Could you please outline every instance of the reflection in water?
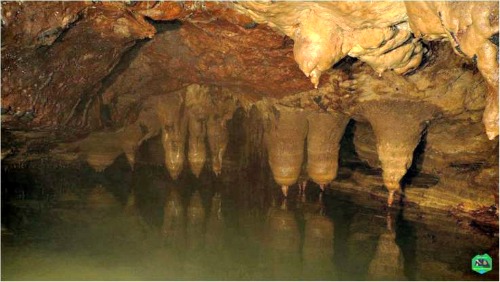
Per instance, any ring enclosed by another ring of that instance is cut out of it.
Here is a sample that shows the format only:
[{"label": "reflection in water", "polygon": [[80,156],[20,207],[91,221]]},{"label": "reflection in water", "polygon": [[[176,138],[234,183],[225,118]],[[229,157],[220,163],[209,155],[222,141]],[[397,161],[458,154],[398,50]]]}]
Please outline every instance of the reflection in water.
[{"label": "reflection in water", "polygon": [[390,215],[387,215],[387,230],[379,238],[379,239],[375,255],[370,263],[368,271],[368,275],[375,280],[407,280],[404,274],[404,259],[400,248],[396,243],[396,234],[392,229],[392,220]]},{"label": "reflection in water", "polygon": [[173,246],[177,245],[179,246],[183,246],[182,241],[185,237],[184,230],[186,214],[182,202],[180,194],[176,186],[171,186],[164,205],[164,211],[163,209],[164,216],[162,228],[163,235],[166,243]]},{"label": "reflection in water", "polygon": [[207,225],[206,238],[206,242],[207,246],[208,246],[216,251],[220,251],[223,247],[223,237],[222,239],[223,234],[224,224],[222,212],[222,199],[220,193],[216,193],[212,198],[211,203],[211,208]]},{"label": "reflection in water", "polygon": [[195,191],[190,200],[189,205],[187,209],[187,247],[191,250],[195,250],[202,247],[204,239],[205,232],[205,226],[206,222],[205,211],[199,191]]},{"label": "reflection in water", "polygon": [[281,279],[288,280],[293,279],[298,276],[300,268],[300,248],[301,238],[296,217],[288,204],[286,199],[279,205],[274,205],[269,209],[267,221],[266,234],[263,241],[268,265],[271,275],[270,279]]},{"label": "reflection in water", "polygon": [[[424,223],[416,221],[412,209],[407,207],[396,215],[391,210],[388,224],[386,210],[351,201],[348,195],[330,189],[319,195],[319,187],[311,181],[305,193],[290,193],[286,199],[281,194],[265,161],[245,155],[239,137],[230,134],[220,175],[216,177],[214,165],[206,161],[197,178],[188,168],[190,163],[184,161],[176,178],[163,157],[167,155],[163,136],[147,141],[138,149],[133,170],[124,154],[99,174],[87,166],[62,168],[40,163],[2,172],[2,279],[33,280],[258,280],[266,279],[293,280],[349,280],[450,279],[477,280],[478,276],[469,270],[470,258],[498,246],[498,239],[460,230],[451,218],[434,214]],[[478,278],[498,281],[498,268]],[[225,124],[229,133],[238,127],[238,122]]]},{"label": "reflection in water", "polygon": [[333,262],[334,256],[334,222],[324,214],[324,208],[321,203],[317,203],[317,204],[304,207],[305,229],[303,252],[304,275],[307,279],[316,280],[320,280],[325,277],[331,277],[332,280],[337,280],[338,278]]}]

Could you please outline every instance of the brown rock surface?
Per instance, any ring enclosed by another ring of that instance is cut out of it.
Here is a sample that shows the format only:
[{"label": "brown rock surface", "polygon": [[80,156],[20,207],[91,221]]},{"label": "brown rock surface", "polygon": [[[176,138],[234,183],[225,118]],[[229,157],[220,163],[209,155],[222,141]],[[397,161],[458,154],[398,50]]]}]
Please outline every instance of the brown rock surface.
[{"label": "brown rock surface", "polygon": [[[498,187],[498,139],[491,141],[498,133],[498,29],[497,2],[260,2],[217,3],[213,2],[7,2],[2,4],[2,129],[16,140],[2,138],[2,159],[20,161],[43,155],[30,147],[73,141],[71,145],[59,147],[72,154],[57,154],[67,160],[85,159],[97,170],[105,169],[124,153],[131,166],[135,165],[136,151],[144,141],[162,133],[166,168],[175,179],[188,159],[195,174],[199,174],[209,159],[215,174],[221,171],[223,156],[231,135],[227,126],[237,105],[242,106],[251,117],[269,118],[270,108],[286,108],[293,112],[339,113],[356,121],[353,141],[358,157],[373,167],[382,166],[385,175],[389,169],[383,155],[397,155],[395,148],[406,142],[404,164],[398,164],[397,183],[410,166],[439,180],[435,188],[408,190],[408,199],[421,205],[447,207],[463,203],[466,210],[494,203],[493,193]],[[305,115],[292,120],[283,132],[265,133],[283,144],[279,155],[272,153],[272,143],[269,158],[275,178],[280,159],[293,156],[294,160],[284,162],[291,170],[286,172],[287,181],[279,180],[279,184],[288,185],[295,183],[302,170],[304,140],[308,129]],[[249,140],[247,148],[259,148],[254,153],[264,159],[261,122],[247,118],[252,124],[244,129]],[[356,170],[352,174],[355,181],[368,185],[362,189],[382,194],[380,175],[372,175],[364,180],[362,171]],[[424,132],[419,123],[429,118],[413,117],[428,112],[438,113]],[[417,163],[412,162],[413,150],[418,145],[422,147]],[[382,150],[376,146],[382,138],[393,144]],[[62,132],[66,140],[56,139],[54,132]],[[447,39],[451,44],[430,42]],[[186,97],[186,89],[198,88]],[[319,88],[314,90],[307,77]],[[325,157],[317,150],[318,159]],[[183,146],[189,149],[186,157]]]}]

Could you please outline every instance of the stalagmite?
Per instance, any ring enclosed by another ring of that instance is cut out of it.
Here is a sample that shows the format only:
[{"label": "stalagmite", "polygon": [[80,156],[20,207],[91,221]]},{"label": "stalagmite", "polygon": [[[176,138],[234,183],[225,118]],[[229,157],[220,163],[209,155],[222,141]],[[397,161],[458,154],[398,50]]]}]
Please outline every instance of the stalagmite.
[{"label": "stalagmite", "polygon": [[164,149],[165,159],[165,165],[172,179],[176,180],[182,171],[184,165],[185,155],[185,147],[187,131],[187,119],[185,113],[183,101],[180,95],[174,95],[176,94],[168,96],[162,104],[158,106],[158,115],[162,124],[162,144]]},{"label": "stalagmite", "polygon": [[320,186],[328,185],[336,176],[338,168],[338,154],[340,146],[339,143],[350,118],[342,114],[334,113],[317,113],[315,112],[308,115],[308,123],[309,125],[307,137],[307,150],[308,154],[307,163],[307,169],[309,177]]},{"label": "stalagmite", "polygon": [[423,103],[419,103],[403,101],[373,101],[363,103],[358,109],[360,114],[369,121],[374,131],[377,141],[377,150],[383,171],[383,177],[384,183],[389,192],[388,200],[387,202],[390,207],[393,203],[395,191],[401,191],[400,181],[405,174],[412,163],[414,150],[420,141],[424,129],[428,121],[432,119],[437,110],[435,107]]},{"label": "stalagmite", "polygon": [[193,174],[198,178],[205,164],[206,158],[206,148],[205,143],[206,133],[206,121],[208,117],[208,103],[209,99],[208,92],[209,91],[208,87],[193,84],[188,87],[186,93],[186,105],[188,113],[189,144],[188,151],[188,160]]},{"label": "stalagmite", "polygon": [[304,144],[307,132],[307,121],[305,112],[300,109],[288,108],[280,106],[275,106],[270,116],[270,120],[266,127],[265,136],[265,141],[268,153],[269,162],[275,181],[282,186],[282,192],[287,197],[288,187],[296,182],[300,173],[303,160],[304,148]]}]

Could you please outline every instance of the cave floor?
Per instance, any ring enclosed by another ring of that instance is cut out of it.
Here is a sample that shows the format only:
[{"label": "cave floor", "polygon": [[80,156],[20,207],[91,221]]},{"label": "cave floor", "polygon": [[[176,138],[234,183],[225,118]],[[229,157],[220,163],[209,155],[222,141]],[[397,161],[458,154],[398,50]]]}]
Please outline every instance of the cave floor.
[{"label": "cave floor", "polygon": [[296,186],[292,187],[288,199],[284,200],[269,174],[226,171],[218,179],[207,169],[196,179],[186,168],[177,181],[171,180],[163,167],[139,160],[132,172],[123,156],[103,172],[97,173],[87,166],[56,166],[50,163],[32,163],[22,167],[4,167],[2,174],[2,280],[498,280],[498,268],[480,276],[471,270],[471,258],[478,254],[489,253],[493,258],[494,266],[498,260],[498,235],[462,227],[462,222],[449,213],[429,211],[410,206],[387,210],[379,200],[359,196],[333,187],[320,197],[319,188],[310,182],[305,194],[301,195]]}]

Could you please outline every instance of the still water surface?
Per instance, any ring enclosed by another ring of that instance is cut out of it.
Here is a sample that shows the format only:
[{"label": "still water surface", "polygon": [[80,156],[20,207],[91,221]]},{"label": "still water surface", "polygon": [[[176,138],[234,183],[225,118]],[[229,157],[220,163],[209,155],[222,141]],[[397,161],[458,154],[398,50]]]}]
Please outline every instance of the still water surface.
[{"label": "still water surface", "polygon": [[498,238],[465,230],[456,224],[456,220],[445,214],[430,214],[410,208],[386,211],[379,202],[371,205],[354,200],[351,195],[341,193],[333,188],[320,198],[319,188],[310,183],[305,195],[300,195],[294,186],[288,200],[284,200],[267,169],[236,169],[229,162],[221,177],[216,178],[208,168],[196,179],[186,168],[178,181],[171,180],[164,168],[153,161],[147,161],[147,151],[132,172],[123,156],[101,174],[85,166],[74,168],[56,167],[49,164],[33,163],[24,168],[3,170],[2,175],[2,280],[429,280],[498,280],[497,261],[492,272],[484,275],[475,274],[470,269],[471,257],[498,249]]}]

